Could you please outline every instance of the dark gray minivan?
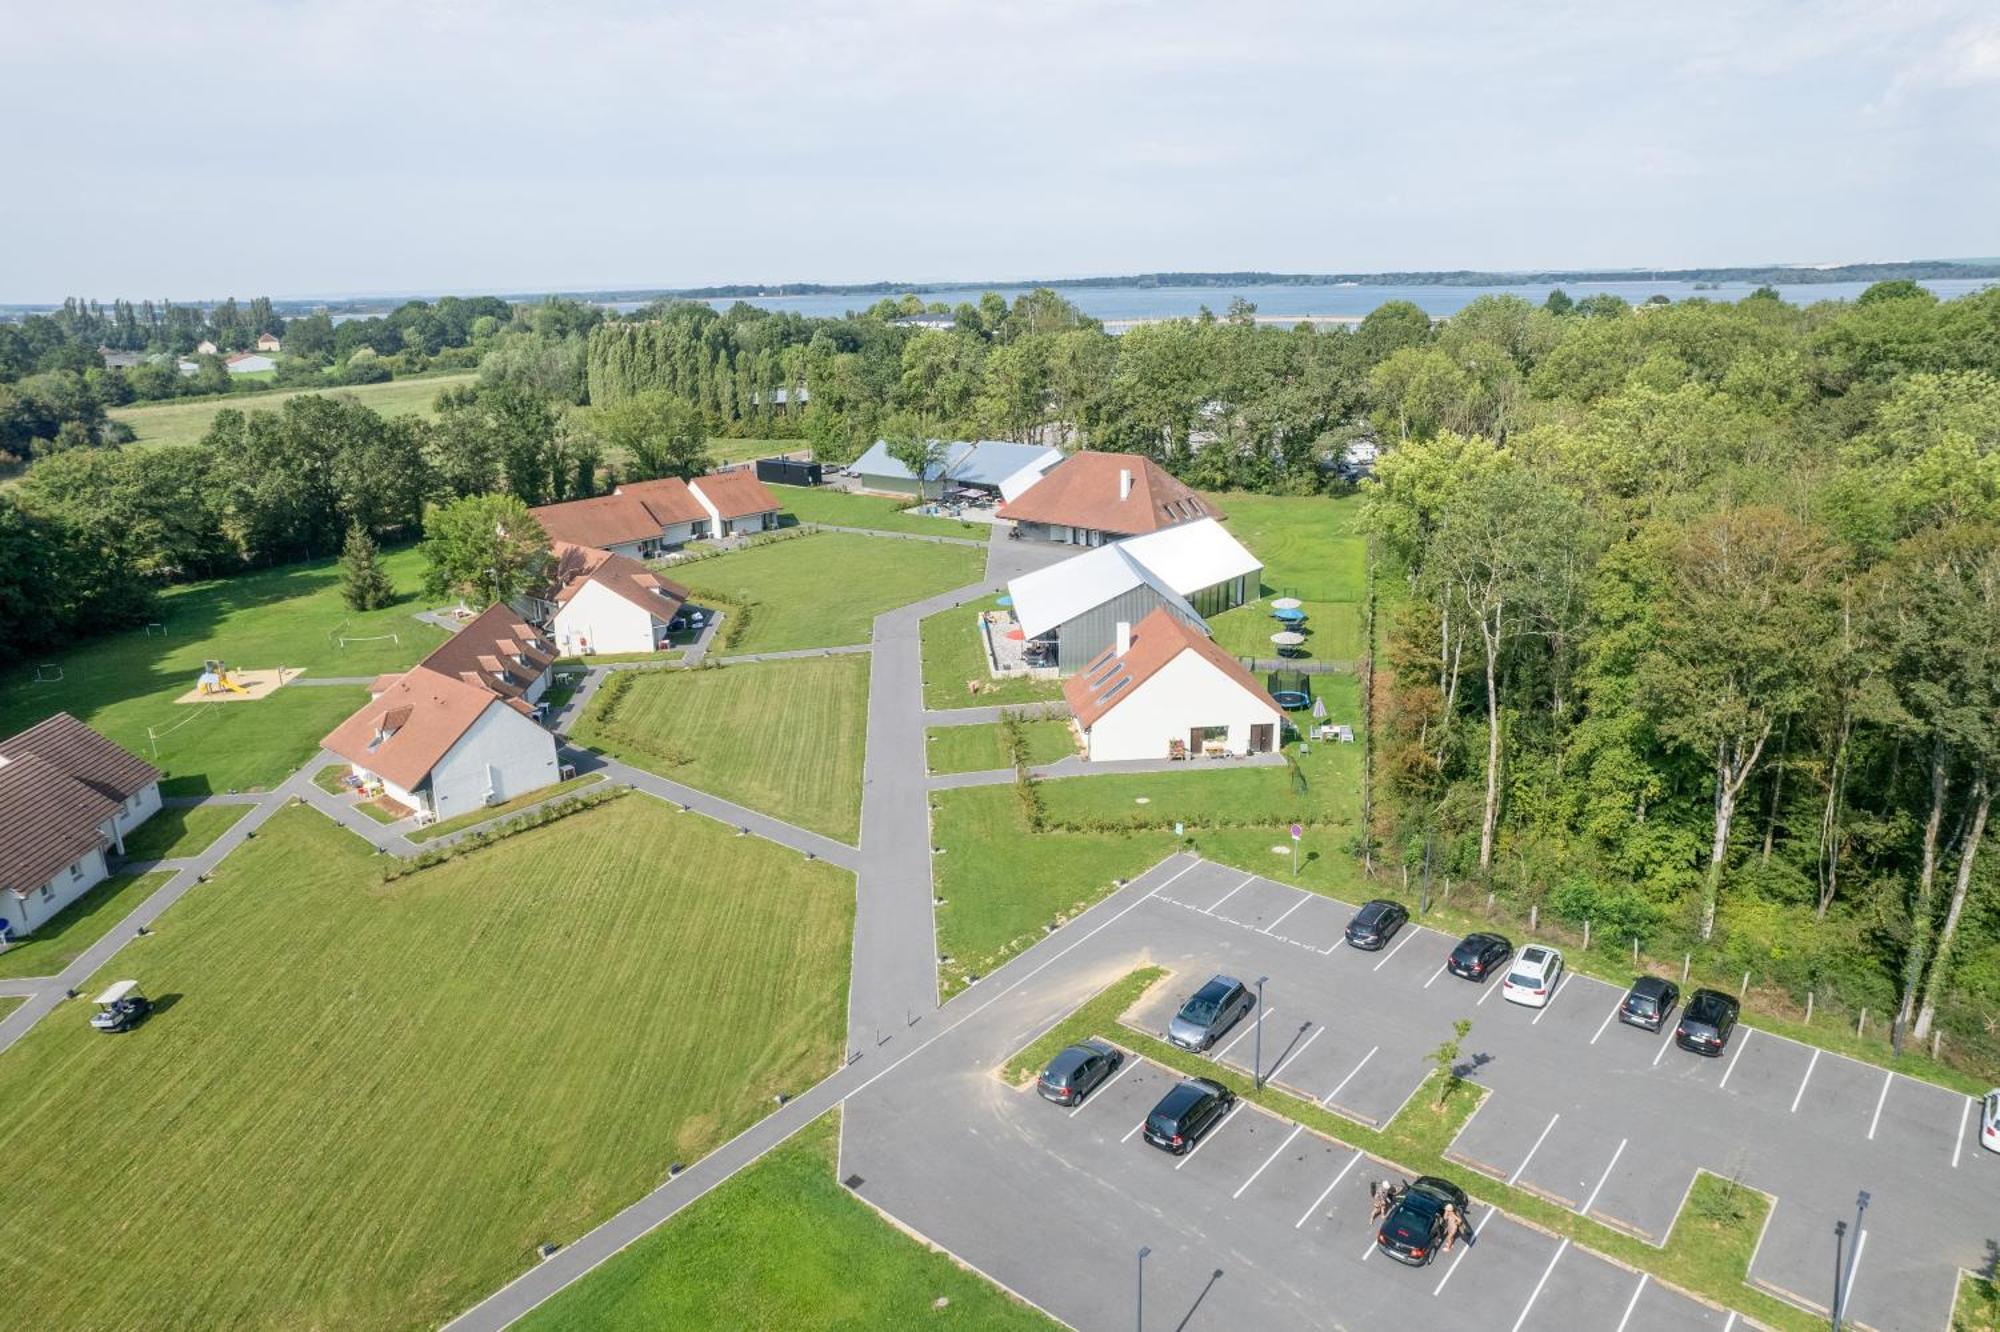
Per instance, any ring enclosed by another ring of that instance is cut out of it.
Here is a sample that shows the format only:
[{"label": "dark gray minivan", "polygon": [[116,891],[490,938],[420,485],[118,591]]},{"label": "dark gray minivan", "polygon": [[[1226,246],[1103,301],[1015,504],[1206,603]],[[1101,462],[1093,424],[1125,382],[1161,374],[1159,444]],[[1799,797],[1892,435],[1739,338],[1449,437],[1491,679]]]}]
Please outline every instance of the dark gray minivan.
[{"label": "dark gray minivan", "polygon": [[1192,1051],[1205,1051],[1223,1034],[1254,1007],[1255,997],[1241,981],[1218,974],[1187,1000],[1171,1022],[1167,1033],[1170,1043]]}]

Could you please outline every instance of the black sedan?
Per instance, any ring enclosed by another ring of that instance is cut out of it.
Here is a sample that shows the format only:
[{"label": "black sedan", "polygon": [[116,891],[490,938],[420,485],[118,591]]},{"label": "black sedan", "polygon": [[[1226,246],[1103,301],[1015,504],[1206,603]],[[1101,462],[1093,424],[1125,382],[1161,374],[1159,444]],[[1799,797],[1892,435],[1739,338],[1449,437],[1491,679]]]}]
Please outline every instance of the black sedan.
[{"label": "black sedan", "polygon": [[1511,942],[1502,935],[1483,932],[1467,934],[1453,950],[1447,960],[1447,968],[1452,974],[1472,981],[1483,981],[1496,971],[1500,970],[1513,952]]},{"label": "black sedan", "polygon": [[1407,910],[1397,903],[1384,899],[1377,899],[1364,904],[1356,913],[1345,930],[1346,941],[1353,947],[1369,951],[1378,950],[1387,944],[1408,918]]},{"label": "black sedan", "polygon": [[1053,1058],[1038,1080],[1037,1089],[1042,1098],[1064,1106],[1075,1106],[1111,1076],[1122,1065],[1123,1053],[1101,1041],[1090,1041],[1067,1047]]},{"label": "black sedan", "polygon": [[1735,998],[1714,990],[1697,989],[1689,999],[1675,1033],[1675,1041],[1681,1048],[1707,1056],[1720,1055],[1725,1049],[1739,1015],[1740,1005]]},{"label": "black sedan", "polygon": [[1187,1153],[1226,1115],[1237,1098],[1229,1089],[1208,1079],[1192,1078],[1179,1083],[1160,1100],[1145,1121],[1144,1136],[1148,1143],[1176,1155]]},{"label": "black sedan", "polygon": [[1651,1032],[1660,1032],[1678,1003],[1679,993],[1677,985],[1663,979],[1649,976],[1637,978],[1617,1010],[1620,1022]]},{"label": "black sedan", "polygon": [[1469,1200],[1465,1192],[1449,1180],[1424,1175],[1406,1188],[1378,1230],[1377,1245],[1390,1257],[1411,1266],[1423,1266],[1430,1262],[1444,1241],[1446,1225],[1445,1208],[1449,1206],[1457,1209],[1462,1222],[1466,1217]]}]

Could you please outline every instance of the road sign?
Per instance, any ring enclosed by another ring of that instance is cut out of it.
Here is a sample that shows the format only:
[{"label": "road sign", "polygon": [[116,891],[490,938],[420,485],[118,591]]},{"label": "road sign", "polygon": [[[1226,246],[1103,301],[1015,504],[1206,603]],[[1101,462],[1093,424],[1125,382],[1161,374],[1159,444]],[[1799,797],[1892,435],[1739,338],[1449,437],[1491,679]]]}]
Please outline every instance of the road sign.
[{"label": "road sign", "polygon": [[1294,822],[1290,827],[1290,837],[1295,842],[1299,841],[1302,837],[1302,825]]}]

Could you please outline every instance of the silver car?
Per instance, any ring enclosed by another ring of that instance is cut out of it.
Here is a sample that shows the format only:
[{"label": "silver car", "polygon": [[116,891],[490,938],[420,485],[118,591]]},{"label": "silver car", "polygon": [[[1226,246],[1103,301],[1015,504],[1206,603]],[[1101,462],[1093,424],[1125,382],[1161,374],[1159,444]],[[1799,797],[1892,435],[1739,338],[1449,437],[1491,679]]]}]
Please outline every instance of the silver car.
[{"label": "silver car", "polygon": [[1170,1024],[1167,1035],[1172,1044],[1194,1051],[1205,1051],[1255,1006],[1255,997],[1243,983],[1231,977],[1217,975],[1185,1002]]}]

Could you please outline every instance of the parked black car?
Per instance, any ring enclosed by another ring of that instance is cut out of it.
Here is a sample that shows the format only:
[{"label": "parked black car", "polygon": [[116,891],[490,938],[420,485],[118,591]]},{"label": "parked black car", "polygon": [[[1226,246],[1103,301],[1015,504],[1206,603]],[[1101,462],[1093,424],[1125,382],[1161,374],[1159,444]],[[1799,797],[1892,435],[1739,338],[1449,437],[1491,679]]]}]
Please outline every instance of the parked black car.
[{"label": "parked black car", "polygon": [[1408,913],[1400,904],[1384,899],[1377,899],[1364,904],[1356,913],[1345,930],[1345,938],[1350,945],[1363,950],[1377,950],[1385,945],[1408,919]]},{"label": "parked black car", "polygon": [[1724,1051],[1739,1015],[1740,1005],[1736,999],[1723,993],[1707,989],[1697,989],[1690,998],[1676,1030],[1675,1041],[1682,1048],[1701,1055],[1716,1056]]},{"label": "parked black car", "polygon": [[1430,1262],[1443,1242],[1445,1230],[1444,1208],[1448,1205],[1457,1208],[1462,1219],[1466,1218],[1469,1199],[1464,1191],[1450,1181],[1437,1177],[1423,1176],[1407,1187],[1378,1230],[1377,1245],[1389,1256],[1410,1266],[1423,1266]]},{"label": "parked black car", "polygon": [[1179,1083],[1160,1100],[1145,1121],[1144,1137],[1151,1144],[1178,1156],[1192,1149],[1204,1134],[1216,1125],[1235,1102],[1235,1095],[1227,1088],[1208,1079],[1194,1078]]},{"label": "parked black car", "polygon": [[1652,1032],[1661,1031],[1679,1001],[1678,985],[1663,979],[1649,976],[1637,978],[1617,1010],[1621,1022]]},{"label": "parked black car", "polygon": [[1243,982],[1218,974],[1186,1001],[1169,1025],[1167,1035],[1171,1043],[1192,1051],[1205,1051],[1223,1034],[1255,1006],[1255,996]]},{"label": "parked black car", "polygon": [[1482,981],[1501,968],[1513,952],[1511,942],[1502,935],[1483,932],[1467,934],[1453,950],[1447,961],[1447,969],[1453,974],[1469,980]]},{"label": "parked black car", "polygon": [[1067,1047],[1053,1058],[1038,1080],[1037,1091],[1043,1098],[1060,1105],[1075,1106],[1113,1074],[1122,1065],[1123,1053],[1103,1042],[1091,1041]]}]

